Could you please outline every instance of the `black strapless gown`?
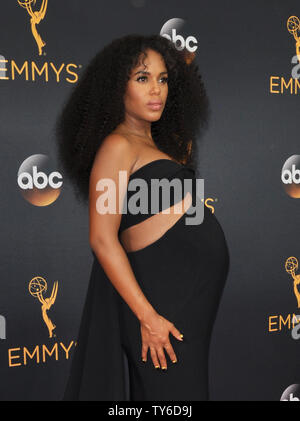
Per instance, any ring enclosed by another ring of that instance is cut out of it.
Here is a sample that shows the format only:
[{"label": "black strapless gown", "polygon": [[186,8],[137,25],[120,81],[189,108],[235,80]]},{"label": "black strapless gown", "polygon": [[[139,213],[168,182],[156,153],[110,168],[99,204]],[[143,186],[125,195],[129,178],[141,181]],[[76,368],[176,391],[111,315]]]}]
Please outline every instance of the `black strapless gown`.
[{"label": "black strapless gown", "polygon": [[[158,240],[138,251],[126,252],[137,280],[148,300],[157,312],[172,322],[184,335],[184,341],[179,341],[170,334],[170,341],[176,354],[178,362],[174,365],[165,351],[168,367],[166,372],[154,369],[149,350],[146,363],[141,362],[141,346],[140,323],[127,304],[118,293],[109,280],[93,252],[94,260],[90,277],[77,343],[63,400],[110,401],[121,401],[126,400],[125,354],[128,362],[129,374],[130,400],[199,401],[209,399],[208,380],[208,360],[210,339],[220,300],[229,269],[229,253],[224,233],[216,217],[208,208],[204,205],[204,221],[199,225],[186,225],[187,212],[182,216]],[[152,178],[191,178],[191,169],[168,159],[160,159],[149,163],[131,175],[129,180],[139,177],[148,181]],[[145,219],[152,215],[137,215],[123,214],[120,231]],[[198,200],[193,189],[193,205]]]}]

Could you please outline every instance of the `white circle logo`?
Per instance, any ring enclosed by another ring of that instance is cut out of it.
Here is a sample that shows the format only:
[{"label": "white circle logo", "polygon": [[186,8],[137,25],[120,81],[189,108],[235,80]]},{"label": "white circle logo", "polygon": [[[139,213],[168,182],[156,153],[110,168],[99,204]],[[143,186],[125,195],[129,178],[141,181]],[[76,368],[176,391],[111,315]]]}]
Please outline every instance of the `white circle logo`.
[{"label": "white circle logo", "polygon": [[294,384],[290,386],[283,392],[280,401],[300,401],[299,397],[300,395],[300,388],[299,384]]},{"label": "white circle logo", "polygon": [[18,172],[17,183],[24,198],[30,203],[36,206],[46,206],[54,202],[60,194],[62,183],[63,185],[62,176],[58,171],[53,171],[53,165],[47,156],[42,154],[36,154],[27,158],[21,165]]},{"label": "white circle logo", "polygon": [[195,53],[198,48],[198,43],[197,38],[187,33],[184,29],[186,25],[184,20],[180,18],[172,18],[165,23],[161,28],[160,35],[168,39],[174,43],[176,49],[180,51],[184,50],[185,58],[188,63],[192,61],[195,57]]},{"label": "white circle logo", "polygon": [[300,155],[294,155],[287,159],[282,169],[281,176],[281,180],[284,186],[285,191],[290,197],[295,198],[300,198]]}]

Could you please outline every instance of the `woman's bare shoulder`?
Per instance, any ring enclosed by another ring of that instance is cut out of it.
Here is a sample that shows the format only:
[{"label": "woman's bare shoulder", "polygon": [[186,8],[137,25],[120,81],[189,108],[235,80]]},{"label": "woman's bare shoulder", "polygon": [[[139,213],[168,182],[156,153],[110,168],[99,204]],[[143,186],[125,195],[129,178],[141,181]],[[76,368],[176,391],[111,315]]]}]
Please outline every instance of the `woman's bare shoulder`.
[{"label": "woman's bare shoulder", "polygon": [[122,148],[133,149],[132,145],[129,138],[126,136],[117,132],[112,132],[104,138],[101,145],[105,145],[107,147],[113,147]]},{"label": "woman's bare shoulder", "polygon": [[138,157],[136,149],[130,140],[125,136],[119,133],[112,132],[104,138],[101,144],[96,153],[94,164],[95,164],[99,161],[103,162],[104,159],[111,162],[118,161],[124,162],[125,159],[127,163],[130,167],[133,167]]}]

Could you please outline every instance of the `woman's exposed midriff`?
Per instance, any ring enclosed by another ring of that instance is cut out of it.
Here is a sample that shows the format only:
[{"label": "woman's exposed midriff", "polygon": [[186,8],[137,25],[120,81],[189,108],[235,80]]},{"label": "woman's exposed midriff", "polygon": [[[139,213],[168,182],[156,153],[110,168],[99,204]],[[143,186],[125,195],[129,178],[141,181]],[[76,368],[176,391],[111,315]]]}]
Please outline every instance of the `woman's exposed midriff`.
[{"label": "woman's exposed midriff", "polygon": [[188,192],[183,200],[168,208],[150,217],[145,220],[122,231],[119,238],[122,245],[127,252],[133,252],[141,249],[153,243],[163,236],[187,211],[192,203],[192,195]]}]

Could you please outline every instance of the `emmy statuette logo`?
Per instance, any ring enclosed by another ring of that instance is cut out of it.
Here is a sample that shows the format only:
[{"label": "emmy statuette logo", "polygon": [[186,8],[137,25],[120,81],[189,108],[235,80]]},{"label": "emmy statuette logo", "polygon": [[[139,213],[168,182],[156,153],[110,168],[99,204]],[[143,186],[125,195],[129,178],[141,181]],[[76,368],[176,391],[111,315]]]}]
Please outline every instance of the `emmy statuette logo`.
[{"label": "emmy statuette logo", "polygon": [[293,35],[296,41],[296,54],[298,58],[299,64],[300,62],[300,36],[298,35],[298,31],[300,31],[300,21],[298,17],[296,16],[290,16],[287,22],[287,28],[289,32]]},{"label": "emmy statuette logo", "polygon": [[[285,328],[291,332],[293,339],[300,339],[300,315],[294,312],[286,314],[273,314],[269,315],[268,320],[268,330],[270,333],[283,331]],[[299,288],[300,282],[300,274],[296,274],[299,266],[297,257],[290,256],[292,257],[287,258],[284,265],[286,272],[292,276],[293,282],[293,291],[296,298],[297,304],[297,308],[300,309],[300,292]]]},{"label": "emmy statuette logo", "polygon": [[29,287],[29,291],[31,295],[39,300],[42,305],[42,316],[45,323],[48,329],[49,333],[49,338],[53,338],[53,330],[57,327],[53,323],[48,316],[47,312],[55,302],[57,294],[58,286],[58,282],[55,280],[50,298],[44,298],[43,295],[47,290],[47,282],[43,277],[37,276],[30,280]]},{"label": "emmy statuette logo", "polygon": [[37,25],[44,19],[46,12],[47,8],[48,0],[42,0],[42,2],[41,6],[39,10],[32,10],[32,5],[36,6],[36,0],[17,0],[19,5],[25,9],[26,9],[30,17],[31,30],[36,42],[38,47],[39,55],[41,56],[43,52],[43,48],[46,44],[42,39],[36,28],[36,24]]},{"label": "emmy statuette logo", "polygon": [[295,271],[298,269],[298,259],[295,257],[290,257],[286,260],[285,264],[285,268],[288,273],[291,274],[292,277],[294,282],[293,281],[294,292],[297,300],[298,308],[300,308],[300,294],[298,288],[299,283],[300,285],[300,274],[296,275]]},{"label": "emmy statuette logo", "polygon": [[[292,66],[290,70],[290,76],[288,77],[285,75],[280,74],[278,75],[274,74],[270,75],[269,82],[269,92],[272,94],[282,94],[298,95],[300,92],[300,19],[296,16],[293,15],[288,18],[284,26],[285,33],[289,32],[294,38],[296,42],[296,53],[291,58],[290,62]],[[286,35],[286,36],[290,38],[290,35]]]}]

